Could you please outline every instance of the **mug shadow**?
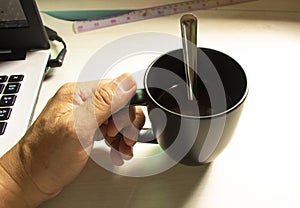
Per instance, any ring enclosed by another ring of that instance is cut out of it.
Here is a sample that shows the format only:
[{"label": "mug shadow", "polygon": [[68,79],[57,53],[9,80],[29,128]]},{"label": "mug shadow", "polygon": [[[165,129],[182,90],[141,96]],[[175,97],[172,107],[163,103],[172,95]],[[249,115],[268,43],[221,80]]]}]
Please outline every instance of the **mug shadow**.
[{"label": "mug shadow", "polygon": [[[130,177],[118,175],[106,170],[90,159],[85,168],[81,173],[78,178],[69,185],[58,195],[54,198],[40,205],[39,208],[45,208],[54,207],[58,208],[65,207],[79,208],[86,207],[98,207],[113,208],[117,207],[144,208],[154,208],[158,207],[171,208],[178,208],[188,204],[196,198],[201,198],[201,194],[205,189],[206,182],[210,168],[209,164],[198,166],[189,166],[178,164],[166,171],[156,175],[145,177]],[[96,149],[94,153],[102,155],[107,154],[104,150]]]}]

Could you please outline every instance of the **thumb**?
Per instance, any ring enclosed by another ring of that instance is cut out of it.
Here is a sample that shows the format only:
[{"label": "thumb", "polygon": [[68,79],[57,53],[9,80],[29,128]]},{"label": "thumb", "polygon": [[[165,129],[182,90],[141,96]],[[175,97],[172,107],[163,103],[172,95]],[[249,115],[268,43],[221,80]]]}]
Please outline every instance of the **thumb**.
[{"label": "thumb", "polygon": [[107,82],[101,82],[95,92],[95,97],[91,100],[91,104],[94,109],[95,117],[99,126],[101,124],[105,121],[113,114],[117,112],[125,106],[129,101],[136,91],[136,83],[132,76],[128,74],[123,74],[118,77],[114,79]]},{"label": "thumb", "polygon": [[132,77],[128,74],[124,74],[112,80],[103,80],[98,83],[95,82],[96,86],[92,86],[93,92],[94,90],[94,95],[89,98],[83,103],[77,107],[73,111],[73,116],[75,127],[76,133],[81,142],[84,147],[90,147],[91,142],[95,133],[95,130],[99,129],[99,126],[105,122],[110,116],[118,111],[126,105],[134,94],[136,90],[136,83]]}]

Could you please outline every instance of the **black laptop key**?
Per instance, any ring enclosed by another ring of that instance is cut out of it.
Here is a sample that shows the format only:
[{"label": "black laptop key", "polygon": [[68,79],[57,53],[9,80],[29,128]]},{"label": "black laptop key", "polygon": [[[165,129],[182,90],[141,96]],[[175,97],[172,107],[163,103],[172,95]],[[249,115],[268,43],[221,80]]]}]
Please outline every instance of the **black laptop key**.
[{"label": "black laptop key", "polygon": [[21,85],[20,83],[8,83],[5,88],[4,90],[4,94],[13,94],[18,93],[19,90]]},{"label": "black laptop key", "polygon": [[0,122],[0,135],[3,135],[5,131],[7,124],[6,122]]},{"label": "black laptop key", "polygon": [[15,102],[17,96],[15,95],[3,95],[0,100],[0,107],[7,106],[13,106]]},{"label": "black laptop key", "polygon": [[5,75],[1,75],[0,78],[0,83],[6,82],[8,78],[9,77]]},{"label": "black laptop key", "polygon": [[0,84],[0,93],[2,93],[5,85],[4,84]]},{"label": "black laptop key", "polygon": [[20,82],[24,79],[24,75],[11,75],[9,78],[8,82]]},{"label": "black laptop key", "polygon": [[0,121],[8,120],[10,116],[11,112],[12,109],[10,108],[0,108]]}]

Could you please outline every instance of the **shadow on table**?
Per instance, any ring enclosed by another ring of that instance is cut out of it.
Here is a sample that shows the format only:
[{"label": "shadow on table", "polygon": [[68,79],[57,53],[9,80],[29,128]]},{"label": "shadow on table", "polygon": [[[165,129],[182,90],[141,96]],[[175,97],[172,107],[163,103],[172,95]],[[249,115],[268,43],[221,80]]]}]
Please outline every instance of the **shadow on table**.
[{"label": "shadow on table", "polygon": [[[156,175],[145,177],[136,178],[117,175],[104,169],[91,160],[89,160],[86,167],[77,179],[63,190],[58,196],[42,204],[39,208],[46,208],[53,207],[58,208],[62,207],[79,208],[86,207],[84,208],[94,207],[117,208],[127,207],[130,208],[154,208],[158,207],[169,208],[180,208],[195,198],[196,191],[198,199],[205,188],[205,182],[211,165],[193,166],[186,166],[179,164],[164,172]],[[103,150],[97,150],[99,154],[103,154]]]}]

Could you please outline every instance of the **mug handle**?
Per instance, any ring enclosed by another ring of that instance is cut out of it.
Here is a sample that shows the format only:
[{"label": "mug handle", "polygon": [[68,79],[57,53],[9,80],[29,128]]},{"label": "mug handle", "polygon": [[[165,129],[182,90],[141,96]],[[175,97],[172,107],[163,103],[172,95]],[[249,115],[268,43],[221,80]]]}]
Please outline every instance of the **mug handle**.
[{"label": "mug handle", "polygon": [[149,98],[149,97],[145,89],[137,89],[135,95],[133,96],[128,104],[128,106],[146,106],[148,104]]},{"label": "mug handle", "polygon": [[[150,98],[149,97],[145,89],[137,89],[135,95],[133,96],[128,104],[128,106],[146,106],[148,103]],[[157,141],[152,129],[153,128],[142,128],[138,136],[137,142],[144,143],[152,143],[157,144]]]}]

